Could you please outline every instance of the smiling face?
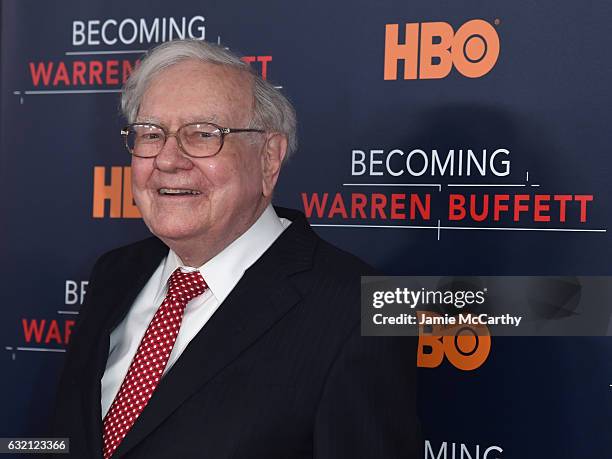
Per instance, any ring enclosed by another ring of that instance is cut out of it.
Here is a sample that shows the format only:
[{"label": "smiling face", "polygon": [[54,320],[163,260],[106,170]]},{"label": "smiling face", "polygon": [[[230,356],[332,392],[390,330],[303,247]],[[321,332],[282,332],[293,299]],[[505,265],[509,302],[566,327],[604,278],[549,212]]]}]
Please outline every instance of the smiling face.
[{"label": "smiling face", "polygon": [[[165,146],[155,158],[132,157],[132,185],[134,198],[149,229],[175,251],[185,263],[200,264],[212,257],[248,229],[264,210],[271,198],[270,177],[266,152],[271,135],[254,133],[226,134],[223,147],[216,156],[204,158],[191,158],[180,150],[175,137],[168,137]],[[147,121],[166,127],[171,133],[189,122],[210,121],[223,127],[246,128],[251,120],[253,101],[251,76],[246,72],[224,66],[192,60],[186,60],[169,67],[156,75],[144,94],[138,113],[137,122]],[[275,170],[272,189],[278,174]],[[177,193],[180,189],[190,193]]]}]

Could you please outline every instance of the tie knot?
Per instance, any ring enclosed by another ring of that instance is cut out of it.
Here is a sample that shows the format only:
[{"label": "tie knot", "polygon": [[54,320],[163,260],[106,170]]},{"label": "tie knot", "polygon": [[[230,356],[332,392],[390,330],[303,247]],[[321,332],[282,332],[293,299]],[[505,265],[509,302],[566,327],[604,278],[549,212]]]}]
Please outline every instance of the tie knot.
[{"label": "tie knot", "polygon": [[201,295],[208,287],[201,274],[199,271],[188,272],[184,272],[179,268],[177,268],[170,277],[169,282],[168,295],[175,295],[182,299],[186,303],[197,296]]}]

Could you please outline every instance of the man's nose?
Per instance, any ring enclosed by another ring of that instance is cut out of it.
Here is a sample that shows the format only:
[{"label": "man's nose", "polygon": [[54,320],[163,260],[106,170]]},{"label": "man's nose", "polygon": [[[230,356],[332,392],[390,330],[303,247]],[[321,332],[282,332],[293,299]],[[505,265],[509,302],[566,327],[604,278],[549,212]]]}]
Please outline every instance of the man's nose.
[{"label": "man's nose", "polygon": [[156,167],[160,170],[166,172],[172,172],[178,169],[190,169],[193,167],[193,163],[188,156],[185,155],[180,146],[176,134],[171,134],[167,136],[166,141],[159,153],[155,158]]}]

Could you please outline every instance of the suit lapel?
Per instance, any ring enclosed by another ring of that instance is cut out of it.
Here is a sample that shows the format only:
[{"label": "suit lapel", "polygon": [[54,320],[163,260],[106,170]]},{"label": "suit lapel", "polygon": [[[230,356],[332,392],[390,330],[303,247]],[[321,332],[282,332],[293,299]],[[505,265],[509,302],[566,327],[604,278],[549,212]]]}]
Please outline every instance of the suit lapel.
[{"label": "suit lapel", "polygon": [[220,307],[190,343],[172,368],[160,382],[148,404],[115,453],[117,457],[123,455],[146,437],[190,396],[249,348],[256,340],[272,327],[301,299],[301,295],[291,281],[290,276],[295,273],[309,269],[317,239],[301,214],[291,216],[293,222],[262,257],[249,269]]},{"label": "suit lapel", "polygon": [[96,279],[98,286],[88,307],[92,310],[92,320],[98,324],[97,333],[90,338],[91,348],[90,359],[85,366],[87,369],[82,376],[87,381],[83,381],[83,404],[84,418],[92,457],[101,457],[102,453],[101,385],[101,380],[105,370],[109,352],[110,334],[117,324],[121,322],[129,310],[135,299],[166,254],[168,249],[162,242],[155,238],[150,238],[142,243],[143,247],[131,256],[131,259],[120,260],[113,267],[117,271],[111,272],[111,277]]}]

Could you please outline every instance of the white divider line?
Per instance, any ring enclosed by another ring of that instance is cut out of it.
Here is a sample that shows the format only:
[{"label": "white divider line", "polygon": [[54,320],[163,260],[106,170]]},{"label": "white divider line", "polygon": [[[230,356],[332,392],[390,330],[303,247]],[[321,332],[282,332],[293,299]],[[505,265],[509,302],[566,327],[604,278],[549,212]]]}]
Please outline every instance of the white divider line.
[{"label": "white divider line", "polygon": [[57,313],[60,314],[71,314],[75,315],[79,314],[79,311],[74,311],[62,310],[58,310]]},{"label": "white divider line", "polygon": [[35,90],[23,91],[27,95],[32,95],[53,94],[77,94],[100,93],[117,93],[121,92],[121,89],[99,89],[97,90]]},{"label": "white divider line", "polygon": [[527,185],[523,184],[447,184],[448,187],[524,187]]},{"label": "white divider line", "polygon": [[400,225],[368,225],[346,224],[312,224],[311,222],[310,226],[317,227],[340,227],[359,228],[363,227],[372,228],[386,228],[409,229],[437,229],[437,226],[422,226]]},{"label": "white divider line", "polygon": [[446,227],[442,227],[442,229],[457,230],[481,230],[504,231],[541,231],[564,232],[596,232],[603,233],[607,232],[607,229],[591,229],[569,228],[540,228],[518,227],[454,227],[448,226]]},{"label": "white divider line", "polygon": [[69,51],[65,52],[65,55],[101,55],[122,54],[142,54],[147,52],[147,50],[110,50],[108,51]]},{"label": "white divider line", "polygon": [[366,186],[401,187],[437,187],[439,192],[441,190],[441,184],[431,184],[409,183],[343,183],[342,186]]},{"label": "white divider line", "polygon": [[568,228],[540,228],[518,227],[473,227],[451,226],[427,226],[405,225],[379,225],[357,224],[320,224],[312,223],[309,225],[316,227],[330,227],[369,228],[383,228],[406,229],[418,229],[471,230],[511,231],[540,231],[563,232],[596,232],[603,233],[607,232],[607,229],[590,229]]},{"label": "white divider line", "polygon": [[66,350],[64,349],[41,348],[27,347],[16,347],[17,350],[23,351],[27,351],[48,352],[66,352]]}]

